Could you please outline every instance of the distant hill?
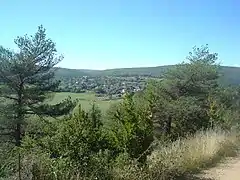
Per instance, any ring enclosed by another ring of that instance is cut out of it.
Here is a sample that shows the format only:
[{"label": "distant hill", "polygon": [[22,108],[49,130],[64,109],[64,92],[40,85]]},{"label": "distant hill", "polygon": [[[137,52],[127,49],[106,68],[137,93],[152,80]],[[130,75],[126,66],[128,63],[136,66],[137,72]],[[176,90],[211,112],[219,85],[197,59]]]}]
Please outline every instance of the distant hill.
[{"label": "distant hill", "polygon": [[56,75],[57,77],[61,76],[64,77],[68,77],[87,76],[133,76],[144,75],[159,76],[166,70],[172,66],[168,65],[170,66],[165,66],[149,67],[131,68],[120,68],[103,70],[99,70],[81,69],[77,69],[57,68]]},{"label": "distant hill", "polygon": [[99,73],[102,71],[97,70],[93,70],[77,69],[72,69],[62,68],[56,67],[56,77],[74,77],[89,76],[96,76],[98,72]]},{"label": "distant hill", "polygon": [[[67,77],[72,78],[70,77],[90,76],[139,76],[149,75],[154,76],[161,76],[161,74],[169,68],[173,66],[171,65],[167,66],[148,67],[132,68],[120,68],[116,69],[98,70],[78,69],[57,68],[56,73],[56,77]],[[240,67],[221,66],[221,70],[224,76],[223,75],[222,79],[226,85],[227,84],[240,85]]]},{"label": "distant hill", "polygon": [[240,85],[240,67],[236,67],[222,66],[221,69],[222,67],[222,71],[223,77],[222,78],[223,82],[227,85]]}]

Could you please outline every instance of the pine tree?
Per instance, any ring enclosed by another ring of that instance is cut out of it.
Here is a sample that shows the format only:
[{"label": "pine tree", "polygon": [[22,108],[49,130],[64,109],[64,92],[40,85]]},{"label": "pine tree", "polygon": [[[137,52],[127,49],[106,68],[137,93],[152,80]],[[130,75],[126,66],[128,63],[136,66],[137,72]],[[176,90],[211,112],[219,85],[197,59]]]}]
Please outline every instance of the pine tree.
[{"label": "pine tree", "polygon": [[209,118],[207,111],[209,108],[209,104],[207,103],[209,94],[215,92],[219,85],[219,67],[216,62],[218,58],[217,53],[211,53],[206,45],[199,48],[194,47],[192,52],[190,52],[187,58],[188,62],[181,63],[173,67],[163,75],[163,79],[160,81],[156,81],[150,82],[145,91],[146,95],[153,107],[152,109],[153,115],[153,121],[156,129],[155,134],[158,136],[169,136],[173,138],[187,134],[192,133],[201,128],[207,128],[209,125]]},{"label": "pine tree", "polygon": [[37,115],[41,117],[48,116],[59,116],[67,113],[72,110],[75,105],[69,98],[58,104],[54,105],[48,105],[43,102],[49,97],[49,93],[55,92],[60,82],[54,80],[54,66],[60,62],[63,58],[63,56],[58,56],[55,43],[46,36],[46,30],[40,25],[37,32],[32,36],[17,37],[14,41],[20,51],[15,52],[0,46],[0,80],[2,84],[0,87],[0,97],[3,101],[4,105],[1,106],[1,114],[2,118],[0,126],[1,134],[13,136],[15,141],[15,146],[20,146],[22,137],[24,134],[24,127],[26,124],[26,119],[32,115]]},{"label": "pine tree", "polygon": [[126,93],[122,102],[114,114],[112,119],[116,125],[118,137],[117,138],[124,146],[124,150],[129,154],[131,158],[136,159],[140,162],[145,163],[147,155],[152,151],[151,145],[153,141],[153,128],[152,119],[150,113],[148,109],[143,107],[140,107],[138,103],[134,101],[134,93]]}]

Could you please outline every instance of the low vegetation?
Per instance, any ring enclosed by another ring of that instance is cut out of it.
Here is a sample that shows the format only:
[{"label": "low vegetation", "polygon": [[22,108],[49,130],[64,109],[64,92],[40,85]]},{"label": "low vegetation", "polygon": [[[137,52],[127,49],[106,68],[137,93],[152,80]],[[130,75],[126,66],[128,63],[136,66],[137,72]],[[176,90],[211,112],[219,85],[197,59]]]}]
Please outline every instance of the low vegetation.
[{"label": "low vegetation", "polygon": [[122,94],[122,100],[100,99],[91,93],[56,93],[61,84],[54,76],[54,66],[63,58],[57,55],[55,45],[46,35],[45,30],[41,25],[34,36],[18,37],[15,41],[19,48],[20,52],[14,52],[4,48],[0,47],[0,77],[2,84],[0,88],[0,95],[1,99],[0,106],[0,156],[1,160],[0,169],[0,179],[35,179],[39,180],[94,179],[108,180],[113,179],[140,179],[144,180],[159,179],[185,179],[198,172],[202,169],[215,164],[227,156],[236,156],[239,147],[238,126],[240,111],[240,88],[236,86],[225,87],[219,80],[221,76],[220,66],[216,64],[218,55],[209,51],[208,46],[194,47],[187,57],[187,61],[172,67],[162,74],[161,79],[153,78],[146,80],[143,88],[137,91],[128,90]]}]

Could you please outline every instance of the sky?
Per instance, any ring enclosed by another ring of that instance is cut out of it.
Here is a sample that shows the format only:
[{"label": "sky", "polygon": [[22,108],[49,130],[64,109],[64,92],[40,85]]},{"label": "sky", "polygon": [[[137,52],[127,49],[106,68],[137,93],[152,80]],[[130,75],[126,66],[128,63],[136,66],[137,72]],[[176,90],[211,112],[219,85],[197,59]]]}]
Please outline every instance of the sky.
[{"label": "sky", "polygon": [[102,69],[157,66],[175,64],[182,62],[194,46],[200,46],[208,43],[211,52],[217,52],[219,55],[219,62],[223,65],[236,66],[240,66],[240,1],[236,0],[38,0],[0,0],[0,18],[1,22],[0,35],[0,45],[9,48],[15,49],[14,38],[27,34],[32,35],[37,31],[37,27],[42,24],[46,30],[47,36],[55,42],[59,54],[63,54],[65,58],[58,66],[67,68],[82,69]]}]

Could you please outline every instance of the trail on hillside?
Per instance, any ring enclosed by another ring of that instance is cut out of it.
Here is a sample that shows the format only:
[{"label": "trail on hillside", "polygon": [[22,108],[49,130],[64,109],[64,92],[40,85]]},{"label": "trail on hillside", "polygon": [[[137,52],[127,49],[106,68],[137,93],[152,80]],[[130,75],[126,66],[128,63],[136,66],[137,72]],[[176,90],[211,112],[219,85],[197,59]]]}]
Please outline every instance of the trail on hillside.
[{"label": "trail on hillside", "polygon": [[217,166],[204,171],[204,172],[199,175],[197,175],[196,179],[203,180],[240,180],[240,157],[236,157],[238,158],[230,158],[226,160],[222,163],[221,163]]}]

